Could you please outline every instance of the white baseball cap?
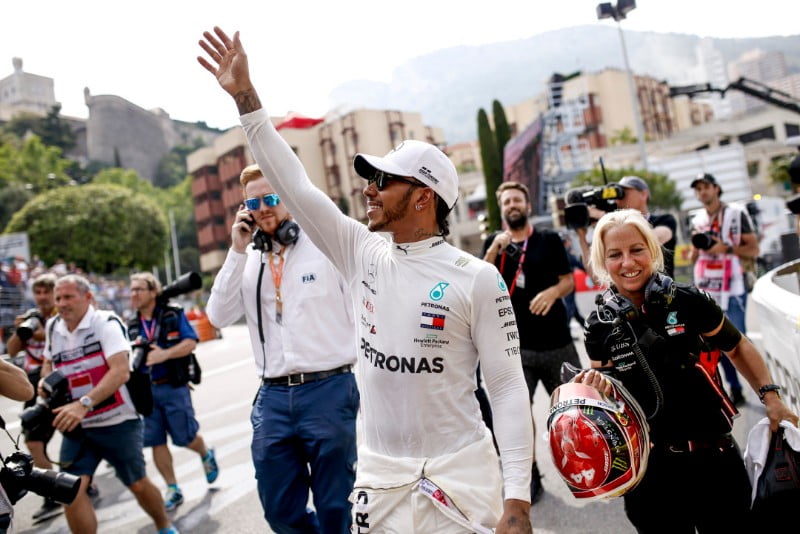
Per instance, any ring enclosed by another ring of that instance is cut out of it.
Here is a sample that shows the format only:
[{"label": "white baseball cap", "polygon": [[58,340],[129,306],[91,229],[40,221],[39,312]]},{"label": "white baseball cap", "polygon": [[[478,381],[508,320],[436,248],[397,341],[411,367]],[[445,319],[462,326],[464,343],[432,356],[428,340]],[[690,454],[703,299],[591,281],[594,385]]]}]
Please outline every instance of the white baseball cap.
[{"label": "white baseball cap", "polygon": [[446,204],[448,208],[452,209],[458,199],[458,176],[454,165],[448,157],[438,148],[431,144],[416,140],[407,140],[402,142],[395,148],[383,157],[374,156],[360,153],[356,154],[353,164],[358,175],[365,179],[371,178],[376,170],[404,177],[411,177],[416,179],[432,189]]}]

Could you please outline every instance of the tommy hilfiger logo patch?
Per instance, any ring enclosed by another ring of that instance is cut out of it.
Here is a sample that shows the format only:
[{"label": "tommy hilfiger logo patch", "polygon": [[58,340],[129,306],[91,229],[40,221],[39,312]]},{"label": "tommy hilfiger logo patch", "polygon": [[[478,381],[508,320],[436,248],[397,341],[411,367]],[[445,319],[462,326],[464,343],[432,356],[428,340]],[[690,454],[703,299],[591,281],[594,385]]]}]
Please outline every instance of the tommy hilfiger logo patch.
[{"label": "tommy hilfiger logo patch", "polygon": [[446,317],[445,315],[422,312],[420,327],[429,329],[440,330],[444,330],[445,323]]}]

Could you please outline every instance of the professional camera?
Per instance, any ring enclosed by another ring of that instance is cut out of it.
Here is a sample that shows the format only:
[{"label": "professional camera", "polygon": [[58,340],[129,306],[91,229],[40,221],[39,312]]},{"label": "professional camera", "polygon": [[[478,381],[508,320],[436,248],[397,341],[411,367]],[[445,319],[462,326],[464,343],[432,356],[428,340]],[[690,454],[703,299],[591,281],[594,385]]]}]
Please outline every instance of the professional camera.
[{"label": "professional camera", "polygon": [[587,207],[592,206],[606,212],[614,211],[617,207],[613,201],[625,197],[625,189],[614,182],[603,186],[583,186],[568,190],[565,195],[566,205],[564,209],[565,222],[568,228],[575,230],[588,226],[592,221]]},{"label": "professional camera", "polygon": [[131,361],[132,363],[131,367],[134,371],[146,368],[145,364],[147,356],[150,350],[150,345],[144,338],[140,337],[131,344]]},{"label": "professional camera", "polygon": [[694,247],[698,249],[706,251],[715,245],[718,239],[715,233],[711,231],[705,231],[707,232],[696,233],[691,236],[691,242]]},{"label": "professional camera", "polygon": [[0,470],[0,483],[5,491],[12,505],[31,491],[43,497],[67,504],[71,503],[75,499],[80,487],[80,477],[66,473],[42,469],[33,466],[33,461],[31,456],[18,450],[3,460],[3,466]]},{"label": "professional camera", "polygon": [[197,272],[188,272],[180,277],[172,283],[164,287],[158,298],[161,303],[165,303],[170,299],[174,297],[179,296],[202,287],[202,278]]},{"label": "professional camera", "polygon": [[44,325],[45,321],[39,310],[33,309],[26,313],[22,323],[17,328],[15,332],[18,337],[21,341],[26,342],[33,336],[33,334],[39,327]]},{"label": "professional camera", "polygon": [[22,428],[30,432],[36,432],[44,426],[51,426],[54,418],[52,410],[68,403],[73,400],[70,393],[68,380],[64,374],[59,370],[55,370],[45,377],[42,383],[42,387],[46,395],[44,399],[38,398],[36,404],[22,411],[20,415],[21,424]]}]

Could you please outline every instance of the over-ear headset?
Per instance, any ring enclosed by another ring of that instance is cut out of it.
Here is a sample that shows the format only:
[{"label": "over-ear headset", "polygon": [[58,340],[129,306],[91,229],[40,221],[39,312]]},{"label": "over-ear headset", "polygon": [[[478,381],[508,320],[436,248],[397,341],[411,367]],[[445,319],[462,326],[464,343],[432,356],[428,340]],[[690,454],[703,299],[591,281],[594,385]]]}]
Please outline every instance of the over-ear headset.
[{"label": "over-ear headset", "polygon": [[256,230],[252,239],[254,249],[264,252],[270,252],[272,249],[272,241],[273,237],[279,244],[287,246],[293,244],[298,240],[300,228],[292,219],[286,219],[280,223],[278,227],[275,231],[274,235],[269,234],[259,229]]},{"label": "over-ear headset", "polygon": [[661,273],[655,273],[648,282],[645,288],[644,295],[644,303],[646,308],[649,304],[655,307],[662,307],[671,304],[675,292],[673,279],[666,275]]}]

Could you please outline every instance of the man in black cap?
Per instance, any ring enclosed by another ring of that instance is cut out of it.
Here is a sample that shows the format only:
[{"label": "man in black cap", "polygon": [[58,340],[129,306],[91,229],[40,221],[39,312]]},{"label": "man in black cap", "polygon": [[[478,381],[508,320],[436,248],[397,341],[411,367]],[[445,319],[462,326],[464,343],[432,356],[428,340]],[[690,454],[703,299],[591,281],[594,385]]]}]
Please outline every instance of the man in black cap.
[{"label": "man in black cap", "polygon": [[623,177],[618,184],[625,189],[625,196],[615,202],[620,209],[635,209],[641,212],[652,226],[659,241],[665,251],[664,258],[664,270],[668,276],[674,277],[674,254],[676,243],[676,236],[677,222],[674,216],[668,213],[656,215],[649,212],[648,205],[650,194],[648,185],[641,177],[631,175]]},{"label": "man in black cap", "polygon": [[[752,222],[746,210],[726,204],[720,200],[722,189],[713,175],[705,173],[697,176],[691,184],[696,196],[705,209],[696,214],[692,221],[692,247],[690,256],[694,264],[694,283],[709,294],[721,306],[729,320],[744,334],[747,291],[743,261],[751,261],[759,255],[759,246]],[[737,406],[744,403],[742,388],[735,369],[726,356],[721,354],[720,362],[731,389],[731,399]]]},{"label": "man in black cap", "polygon": [[[647,184],[641,177],[630,175],[622,178],[618,183],[625,191],[624,197],[615,200],[619,209],[636,209],[642,213],[654,229],[661,245],[664,250],[664,271],[669,277],[674,277],[674,254],[676,243],[677,222],[674,216],[668,213],[656,215],[649,212],[648,205],[650,192]],[[590,256],[589,252],[590,244],[587,238],[587,229],[583,228],[576,231],[586,272],[596,282],[591,264],[588,260]],[[590,210],[596,210],[598,219],[604,213],[596,208],[590,206]]]}]

